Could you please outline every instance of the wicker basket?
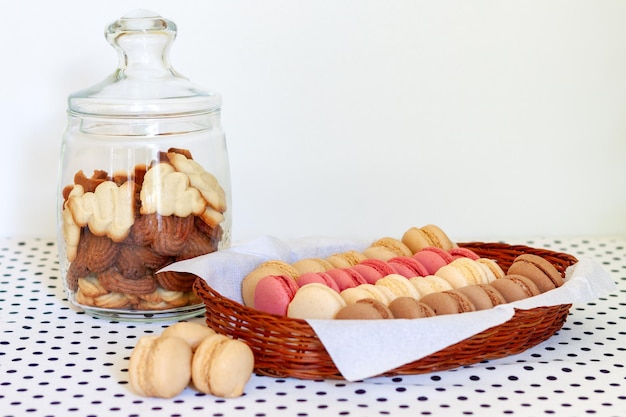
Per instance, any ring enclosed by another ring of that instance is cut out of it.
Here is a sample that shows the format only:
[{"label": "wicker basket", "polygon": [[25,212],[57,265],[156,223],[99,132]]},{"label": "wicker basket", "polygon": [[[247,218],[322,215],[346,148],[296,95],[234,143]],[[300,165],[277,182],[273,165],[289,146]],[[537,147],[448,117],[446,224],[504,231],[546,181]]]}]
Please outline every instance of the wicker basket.
[{"label": "wicker basket", "polygon": [[[208,326],[219,332],[245,341],[253,350],[255,357],[255,370],[258,374],[279,377],[294,377],[304,379],[343,379],[324,347],[310,326],[303,320],[271,315],[242,305],[217,293],[201,279],[197,279],[194,285],[194,291],[204,302],[207,308],[206,321]],[[484,331],[421,359],[401,366],[384,374],[389,375],[418,374],[444,370],[519,353],[546,340],[562,327],[568,314],[571,304],[517,311],[509,321]],[[567,267],[578,261],[571,255],[523,246],[514,246],[498,243],[486,243],[472,242],[458,244],[476,251],[479,256],[497,260],[505,272],[516,257],[524,252],[541,256],[551,262],[563,275]]]}]

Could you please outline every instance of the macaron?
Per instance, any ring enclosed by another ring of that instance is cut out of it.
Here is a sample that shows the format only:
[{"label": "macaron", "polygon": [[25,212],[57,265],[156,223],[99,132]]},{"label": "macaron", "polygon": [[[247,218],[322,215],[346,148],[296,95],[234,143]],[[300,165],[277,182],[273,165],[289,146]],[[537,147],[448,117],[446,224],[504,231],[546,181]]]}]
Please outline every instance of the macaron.
[{"label": "macaron", "polygon": [[377,259],[367,259],[359,263],[361,265],[365,265],[373,268],[377,270],[383,277],[387,275],[394,274],[395,272],[393,268],[389,266],[387,262]]},{"label": "macaron", "polygon": [[380,287],[385,287],[391,290],[393,294],[397,297],[404,296],[408,296],[414,298],[419,298],[421,295],[417,290],[406,277],[398,274],[392,274],[384,277],[380,279],[376,282],[375,286]]},{"label": "macaron", "polygon": [[507,303],[516,301],[534,296],[540,294],[541,292],[535,283],[530,279],[521,275],[507,275],[504,277],[496,280],[490,283],[490,285],[501,293]]},{"label": "macaron", "polygon": [[389,319],[393,318],[393,314],[386,305],[375,299],[369,298],[365,298],[346,306],[339,310],[334,319],[366,320],[375,319]]},{"label": "macaron", "polygon": [[526,276],[532,280],[537,286],[541,292],[545,292],[555,288],[559,287],[564,283],[564,279],[555,266],[545,259],[537,255],[531,254],[523,254],[516,257],[508,270],[506,275],[514,274]]},{"label": "macaron", "polygon": [[345,252],[333,254],[326,258],[327,262],[331,264],[333,268],[347,268],[353,266],[364,260],[368,258],[365,255],[355,250],[351,250]]},{"label": "macaron", "polygon": [[333,278],[328,274],[324,272],[309,272],[299,276],[296,280],[296,284],[300,287],[307,284],[314,283],[314,282],[323,284],[329,287],[338,292],[341,292],[337,284]]},{"label": "macaron", "polygon": [[391,259],[387,261],[390,266],[395,269],[397,273],[406,277],[409,278],[417,276],[424,276],[429,275],[428,270],[420,262],[415,259],[411,257],[403,256],[399,256]]},{"label": "macaron", "polygon": [[285,275],[295,279],[299,274],[297,270],[291,265],[285,262],[278,260],[271,260],[262,263],[256,268],[244,277],[241,285],[242,297],[244,305],[254,308],[254,297],[256,285],[263,278],[270,275]]},{"label": "macaron", "polygon": [[395,319],[405,318],[403,319],[409,319],[431,317],[435,315],[435,313],[431,307],[411,297],[398,297],[391,302],[388,307]]},{"label": "macaron", "polygon": [[360,274],[366,281],[368,283],[373,284],[379,279],[384,276],[376,269],[371,266],[360,263],[351,267],[350,269],[354,270]]},{"label": "macaron", "polygon": [[445,250],[449,250],[458,246],[458,245],[451,240],[448,236],[439,226],[433,224],[429,224],[421,228],[422,232],[426,234],[430,242],[432,242],[432,246],[441,248]]},{"label": "macaron", "polygon": [[197,347],[203,339],[216,333],[213,329],[209,328],[207,325],[193,322],[176,322],[162,331],[161,336],[166,337],[179,337],[186,341],[190,346],[193,352]]},{"label": "macaron", "polygon": [[242,341],[220,334],[215,334],[204,339],[195,351],[191,365],[191,377],[194,387],[201,392],[225,398],[232,398],[241,396],[252,375],[254,367],[254,356],[250,347]]},{"label": "macaron", "polygon": [[267,313],[285,316],[287,312],[287,307],[295,295],[299,288],[295,279],[284,275],[271,275],[261,279],[258,283],[255,290],[254,303],[256,309]]},{"label": "macaron", "polygon": [[429,246],[420,250],[413,255],[413,258],[422,264],[427,270],[427,275],[432,275],[436,273],[438,269],[452,262],[454,258],[446,251],[440,248]]},{"label": "macaron", "polygon": [[484,310],[492,308],[498,305],[506,303],[506,301],[502,294],[495,288],[488,284],[476,284],[459,288],[458,291],[466,295],[470,300],[477,310]]},{"label": "macaron", "polygon": [[329,269],[332,269],[333,267],[329,262],[323,259],[319,258],[304,258],[293,263],[292,266],[297,270],[299,275],[311,272],[323,272]]},{"label": "macaron", "polygon": [[480,258],[480,256],[470,249],[463,247],[457,247],[455,248],[449,249],[448,252],[452,257],[454,259],[461,257],[466,257],[471,259],[476,260]]},{"label": "macaron", "polygon": [[341,295],[327,286],[317,283],[313,283],[302,286],[296,293],[287,310],[287,316],[291,318],[308,319],[333,319],[339,310],[347,305]]},{"label": "macaron", "polygon": [[329,275],[335,282],[340,292],[347,288],[354,287],[367,282],[362,276],[355,271],[351,270],[348,268],[334,268],[325,272],[325,274]]},{"label": "macaron", "polygon": [[445,279],[455,289],[474,284],[486,283],[488,278],[484,269],[475,261],[468,258],[457,258],[449,264],[439,269],[435,274]]},{"label": "macaron", "polygon": [[479,258],[474,261],[482,266],[487,275],[487,282],[490,282],[496,279],[504,277],[505,273],[498,263],[494,260],[489,258]]},{"label": "macaron", "polygon": [[434,275],[429,275],[425,277],[418,277],[410,278],[409,281],[418,291],[422,297],[426,295],[431,293],[444,291],[453,289],[449,282],[442,278],[438,276]]},{"label": "macaron", "polygon": [[414,277],[419,275],[415,272],[415,270],[402,263],[391,263],[389,260],[389,265],[393,268],[395,273],[404,276],[405,278],[409,278]]},{"label": "macaron", "polygon": [[423,232],[420,228],[416,227],[411,227],[410,229],[406,230],[401,239],[401,240],[413,253],[417,253],[422,249],[426,247],[432,246],[432,242],[429,239],[425,232]]},{"label": "macaron", "polygon": [[448,250],[458,246],[453,242],[450,239],[442,229],[435,225],[431,224],[421,227],[422,228],[413,227],[407,230],[403,235],[401,241],[410,249],[413,254],[426,247],[433,246]]},{"label": "macaron", "polygon": [[191,377],[192,348],[187,341],[179,337],[150,335],[140,337],[135,346],[130,356],[128,368],[129,383],[132,390],[139,395],[149,397],[172,398],[181,393],[189,384]]},{"label": "macaron", "polygon": [[373,247],[383,247],[389,250],[395,254],[395,256],[405,256],[410,257],[413,253],[402,241],[395,238],[389,237],[383,237],[373,242],[370,246]]},{"label": "macaron", "polygon": [[388,248],[381,246],[371,246],[363,250],[363,255],[368,259],[374,259],[384,261],[386,261],[394,257],[398,256],[396,252],[393,251]]},{"label": "macaron", "polygon": [[388,305],[395,296],[391,291],[391,290],[385,287],[367,283],[368,284],[362,284],[356,287],[348,288],[340,292],[340,294],[347,304],[352,304],[364,298],[373,298],[387,305]]},{"label": "macaron", "polygon": [[422,297],[419,301],[426,304],[433,309],[436,315],[454,314],[475,311],[476,309],[468,297],[464,294],[456,290],[450,290],[446,291],[432,293]]}]

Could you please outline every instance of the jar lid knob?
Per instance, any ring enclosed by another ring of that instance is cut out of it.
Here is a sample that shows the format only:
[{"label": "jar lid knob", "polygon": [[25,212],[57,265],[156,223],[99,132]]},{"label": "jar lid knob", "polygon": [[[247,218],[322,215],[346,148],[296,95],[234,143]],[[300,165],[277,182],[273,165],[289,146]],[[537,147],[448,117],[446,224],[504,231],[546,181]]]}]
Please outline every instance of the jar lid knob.
[{"label": "jar lid knob", "polygon": [[130,77],[161,77],[176,76],[169,62],[169,48],[176,37],[177,29],[176,24],[149,10],[137,9],[126,14],[119,19],[111,23],[105,30],[105,36],[111,45],[117,50],[119,58],[119,67],[117,73],[119,79]]}]

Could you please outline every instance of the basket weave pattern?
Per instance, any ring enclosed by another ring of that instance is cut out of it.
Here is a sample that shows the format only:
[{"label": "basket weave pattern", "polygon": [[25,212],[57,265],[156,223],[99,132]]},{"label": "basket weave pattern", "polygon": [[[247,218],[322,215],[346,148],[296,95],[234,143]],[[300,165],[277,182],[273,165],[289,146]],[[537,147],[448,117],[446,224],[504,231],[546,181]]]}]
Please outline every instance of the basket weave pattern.
[{"label": "basket weave pattern", "polygon": [[[255,356],[255,373],[279,377],[294,377],[304,379],[338,379],[342,378],[326,350],[310,326],[303,320],[277,316],[261,312],[224,297],[215,291],[203,279],[197,279],[193,289],[206,305],[206,324],[216,331],[244,341],[252,348]],[[571,304],[523,310],[517,310],[509,321],[491,328],[421,359],[401,366],[383,375],[417,374],[444,370],[519,353],[546,340],[562,327],[566,320]],[[567,267],[576,263],[577,259],[571,255],[518,245],[514,246],[498,243],[471,242],[458,244],[476,252],[479,256],[496,260],[505,272],[517,256],[524,253],[536,254],[548,260],[563,274]]]}]

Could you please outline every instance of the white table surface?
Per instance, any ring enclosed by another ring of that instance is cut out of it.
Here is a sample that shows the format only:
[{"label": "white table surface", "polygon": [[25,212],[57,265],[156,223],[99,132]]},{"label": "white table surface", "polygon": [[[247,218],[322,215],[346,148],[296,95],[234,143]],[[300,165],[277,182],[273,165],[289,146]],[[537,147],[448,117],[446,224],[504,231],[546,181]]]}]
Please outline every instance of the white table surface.
[{"label": "white table surface", "polygon": [[[146,323],[112,322],[91,317],[70,306],[65,297],[58,267],[55,239],[0,238],[0,416],[152,416],[393,416],[569,416],[626,416],[626,237],[548,238],[506,242],[570,253],[579,258],[590,257],[600,264],[618,284],[618,291],[589,303],[573,306],[563,328],[547,341],[517,355],[443,372],[422,375],[380,378],[357,382],[330,380],[311,381],[286,378],[280,379],[253,375],[242,398],[226,399],[201,394],[189,388],[173,399],[143,398],[129,390],[127,369],[129,356],[138,338],[142,335],[161,332],[169,323]],[[203,323],[203,316],[191,320]]]}]

